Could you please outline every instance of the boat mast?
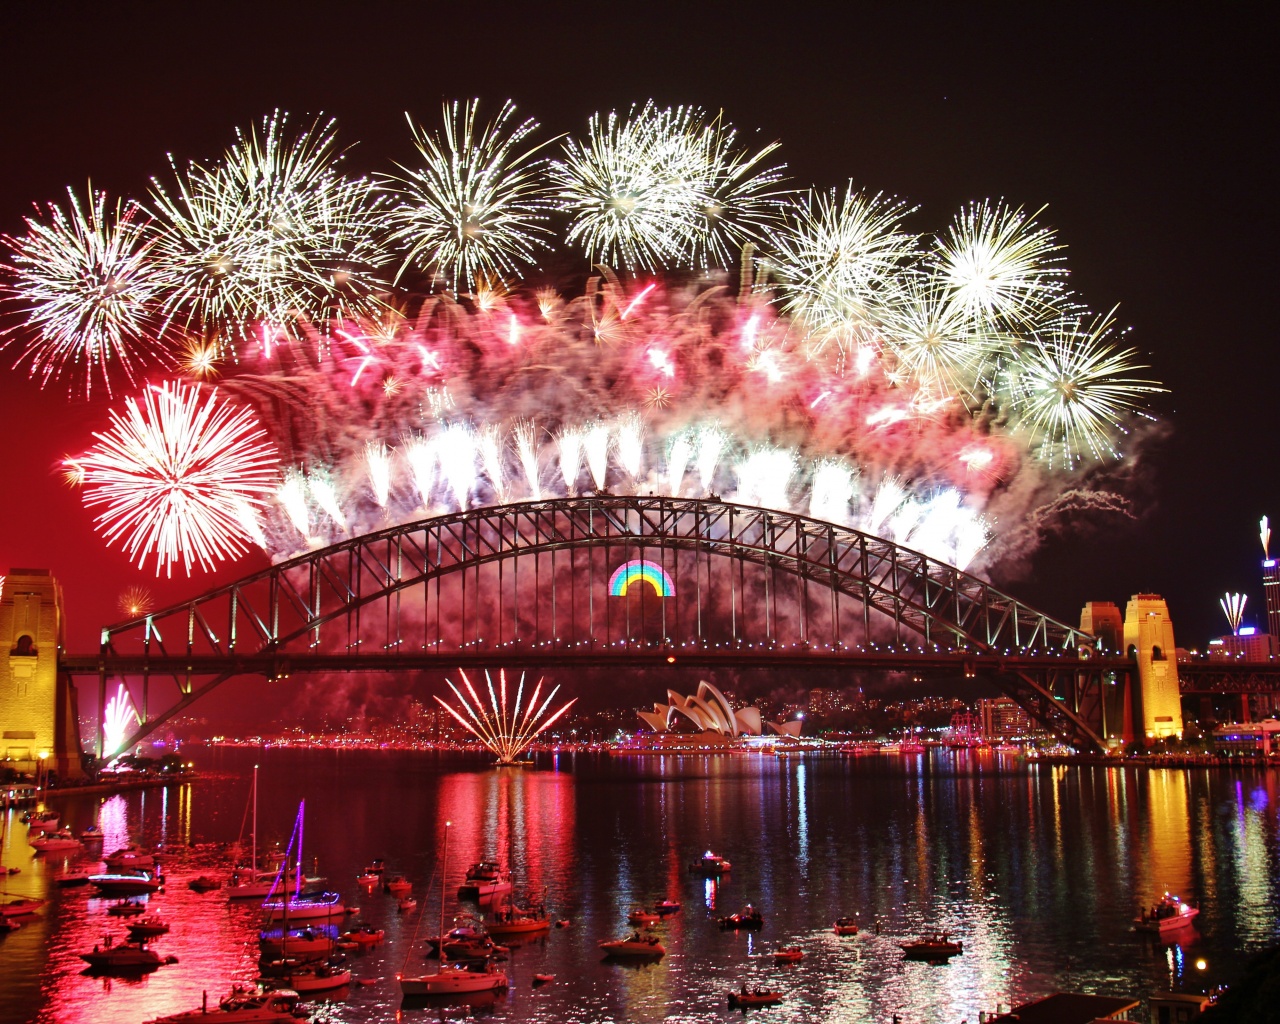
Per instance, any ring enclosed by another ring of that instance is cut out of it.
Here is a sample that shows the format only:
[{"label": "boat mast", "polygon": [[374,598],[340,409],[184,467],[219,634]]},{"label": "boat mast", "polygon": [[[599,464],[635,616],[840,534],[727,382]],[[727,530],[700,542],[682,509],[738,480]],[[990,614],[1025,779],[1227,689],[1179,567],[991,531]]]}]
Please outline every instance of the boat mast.
[{"label": "boat mast", "polygon": [[441,969],[445,966],[446,961],[444,921],[445,917],[445,897],[447,881],[447,858],[448,838],[451,821],[446,821],[441,871],[442,885],[441,891],[440,922],[439,936],[440,944],[439,950]]},{"label": "boat mast", "polygon": [[258,790],[258,765],[255,763],[253,771],[253,791],[252,795],[253,815],[251,835],[251,862],[250,877],[251,881],[256,881],[257,872],[256,847],[257,806]]}]

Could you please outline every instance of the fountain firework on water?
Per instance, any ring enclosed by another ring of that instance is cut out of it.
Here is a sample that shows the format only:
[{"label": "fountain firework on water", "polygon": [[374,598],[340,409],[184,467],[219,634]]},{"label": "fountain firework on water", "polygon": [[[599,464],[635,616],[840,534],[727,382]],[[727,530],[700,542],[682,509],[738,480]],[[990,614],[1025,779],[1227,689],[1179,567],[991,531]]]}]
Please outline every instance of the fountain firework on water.
[{"label": "fountain firework on water", "polygon": [[[1140,400],[1161,387],[1134,377],[1136,354],[1117,345],[1111,316],[1092,317],[1067,289],[1060,243],[1031,216],[1002,202],[970,204],[936,237],[912,231],[905,201],[853,190],[788,192],[771,158],[776,146],[742,147],[730,125],[690,106],[664,111],[651,104],[591,119],[586,137],[552,149],[532,142],[537,126],[506,105],[486,124],[474,104],[446,106],[444,134],[413,127],[420,163],[376,180],[344,175],[331,121],[295,133],[281,114],[242,134],[220,162],[173,167],[174,184],[153,183],[152,200],[112,208],[103,196],[31,219],[27,236],[10,240],[9,298],[24,320],[9,335],[37,377],[134,378],[148,364],[208,380],[265,424],[283,462],[265,504],[260,489],[224,508],[197,552],[175,550],[189,507],[170,501],[139,535],[102,514],[98,528],[138,554],[166,542],[157,566],[215,559],[256,543],[276,559],[390,524],[479,505],[605,490],[734,498],[866,529],[964,568],[994,534],[1070,489],[1089,489],[1144,415]],[[509,290],[500,278],[520,275],[553,243],[557,217],[567,243],[638,274],[626,280],[602,269],[572,293]],[[183,469],[156,465],[135,473],[137,488],[186,493]],[[72,460],[88,496],[102,492],[93,461]],[[743,250],[737,289],[723,270]],[[191,408],[209,384],[184,384]]]},{"label": "fountain firework on water", "polygon": [[469,698],[450,680],[446,680],[461,705],[462,711],[457,710],[440,697],[435,698],[442,707],[498,757],[498,764],[511,764],[547,729],[569,710],[577,698],[571,700],[547,718],[543,717],[560,686],[554,687],[539,706],[543,680],[539,679],[522,712],[521,704],[524,692],[524,676],[523,672],[513,701],[509,707],[507,682],[503,668],[496,693],[489,671],[485,671],[489,702],[488,710],[464,671],[459,671]]}]

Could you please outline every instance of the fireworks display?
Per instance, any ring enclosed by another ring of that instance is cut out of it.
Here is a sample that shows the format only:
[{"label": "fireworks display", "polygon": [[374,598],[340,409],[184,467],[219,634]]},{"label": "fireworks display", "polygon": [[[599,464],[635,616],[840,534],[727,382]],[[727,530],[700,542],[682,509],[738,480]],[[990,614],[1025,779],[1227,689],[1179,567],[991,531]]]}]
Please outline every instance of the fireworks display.
[{"label": "fireworks display", "polygon": [[107,703],[102,716],[103,740],[103,757],[109,759],[119,752],[130,729],[141,720],[123,683],[119,683],[116,692]]},{"label": "fireworks display", "polygon": [[[863,528],[962,567],[1001,556],[1000,539],[1066,492],[1104,491],[1107,467],[1131,452],[1148,397],[1159,390],[1108,315],[1095,317],[1069,289],[1062,243],[1038,218],[1004,202],[971,203],[937,236],[918,232],[907,201],[846,186],[831,191],[786,189],[775,143],[745,144],[721,115],[648,103],[591,117],[584,136],[538,141],[539,126],[506,103],[487,122],[477,102],[446,105],[441,130],[410,124],[419,159],[382,178],[348,177],[332,121],[298,129],[282,113],[239,135],[220,160],[179,164],[145,201],[56,206],[7,244],[8,343],[39,380],[81,375],[85,386],[122,386],[164,372],[187,378],[142,386],[89,451],[68,461],[106,538],[165,573],[175,564],[206,567],[257,544],[275,560],[395,523],[492,503],[604,491],[724,497]],[[582,274],[562,289],[518,285],[546,254],[580,249]]]},{"label": "fireworks display", "polygon": [[1242,621],[1244,608],[1247,601],[1247,595],[1236,593],[1228,593],[1218,600],[1227,619],[1233,635],[1239,636],[1240,626]]},{"label": "fireworks display", "polygon": [[549,728],[573,706],[575,697],[548,717],[543,717],[559,688],[554,686],[539,705],[543,682],[539,680],[523,709],[524,677],[522,673],[513,701],[509,704],[505,670],[501,670],[497,692],[489,672],[485,672],[489,703],[488,709],[464,671],[460,671],[466,695],[450,680],[446,680],[462,707],[460,712],[437,695],[436,700],[448,713],[498,757],[498,764],[511,764],[530,747],[539,734]]}]

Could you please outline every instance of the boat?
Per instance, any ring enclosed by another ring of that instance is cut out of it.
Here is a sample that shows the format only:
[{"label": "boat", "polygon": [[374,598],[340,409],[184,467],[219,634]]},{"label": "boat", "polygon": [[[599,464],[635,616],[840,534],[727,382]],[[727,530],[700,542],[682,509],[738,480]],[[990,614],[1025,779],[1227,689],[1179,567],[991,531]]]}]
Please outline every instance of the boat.
[{"label": "boat", "polygon": [[570,919],[565,918],[561,919],[557,919],[554,923],[554,927],[558,929],[568,928],[571,923]]},{"label": "boat", "polygon": [[402,914],[416,908],[418,900],[412,896],[407,896],[397,901],[397,911]]},{"label": "boat", "polygon": [[749,903],[742,911],[719,919],[719,926],[721,930],[736,930],[740,929],[757,930],[763,928],[764,920],[762,914]]},{"label": "boat", "polygon": [[731,870],[731,863],[726,859],[707,850],[702,856],[700,860],[696,861],[689,866],[691,871],[707,876],[712,876],[727,873]]},{"label": "boat", "polygon": [[152,1019],[145,1024],[199,1024],[210,1021],[219,1024],[296,1024],[298,1018],[293,1014],[300,995],[291,989],[253,990],[237,987],[214,1007],[208,1006],[207,996],[200,1008]]},{"label": "boat", "polygon": [[28,844],[38,852],[43,852],[76,849],[82,849],[82,844],[68,828],[60,831],[43,833],[37,838],[28,838]]},{"label": "boat", "polygon": [[148,940],[166,934],[170,931],[170,925],[157,917],[152,916],[142,918],[129,924],[128,928],[130,941]]},{"label": "boat", "polygon": [[19,916],[33,914],[47,904],[47,900],[23,897],[19,897],[0,903],[0,919],[6,919]]},{"label": "boat", "polygon": [[161,881],[145,870],[128,873],[107,873],[89,876],[89,883],[97,887],[103,895],[124,897],[138,895],[147,895],[158,891],[161,887]]},{"label": "boat", "polygon": [[643,907],[638,907],[632,909],[628,916],[628,923],[635,925],[653,925],[661,922],[663,916],[656,912]]},{"label": "boat", "polygon": [[62,875],[60,876],[55,876],[56,885],[60,888],[69,888],[83,886],[89,884],[89,875]]},{"label": "boat", "polygon": [[[497,969],[488,957],[467,963],[448,963],[449,944],[444,927],[448,840],[451,823],[446,822],[441,865],[440,944],[440,964],[436,972],[406,977],[403,967],[397,978],[403,996],[434,995],[505,990],[508,986],[508,978],[505,972]],[[412,951],[413,944],[411,940],[405,963]],[[415,926],[414,939],[418,934]],[[419,926],[423,915],[419,915]]]},{"label": "boat", "polygon": [[21,922],[5,918],[0,918],[0,934],[6,934],[9,932],[17,930],[21,927]]},{"label": "boat", "polygon": [[679,901],[663,900],[655,904],[654,909],[659,915],[665,916],[680,912],[682,905]]},{"label": "boat", "polygon": [[512,938],[549,931],[551,927],[551,920],[544,904],[539,904],[531,908],[519,908],[509,903],[505,908],[495,912],[492,918],[486,925],[489,934],[495,938]]},{"label": "boat", "polygon": [[145,869],[151,869],[155,867],[156,860],[155,855],[137,844],[131,844],[101,858],[106,867],[114,871]]},{"label": "boat", "polygon": [[782,948],[776,951],[773,955],[775,962],[782,963],[796,963],[803,959],[804,954],[801,948],[793,945]]},{"label": "boat", "polygon": [[286,917],[296,920],[328,920],[344,917],[347,913],[339,894],[334,892],[323,892],[314,894],[303,894],[290,897],[287,901],[276,899],[264,902],[263,907],[265,912],[263,923],[269,925],[285,921]]},{"label": "boat", "polygon": [[150,971],[165,965],[177,963],[177,958],[173,956],[162,957],[141,942],[116,944],[112,936],[107,935],[101,944],[95,945],[91,952],[80,954],[80,958],[88,963],[91,969],[102,972],[117,972],[121,973]]},{"label": "boat", "polygon": [[53,811],[47,810],[42,812],[30,812],[22,817],[29,827],[29,835],[37,831],[43,832],[56,830],[60,819],[60,813]]},{"label": "boat", "polygon": [[384,891],[393,895],[398,895],[412,891],[412,884],[403,875],[396,875],[386,879],[383,883]]},{"label": "boat", "polygon": [[1144,908],[1140,916],[1133,921],[1134,928],[1139,931],[1160,934],[1188,926],[1199,913],[1199,909],[1183,901],[1178,896],[1165,892],[1157,904],[1148,910]]},{"label": "boat", "polygon": [[839,917],[834,923],[834,933],[838,936],[847,936],[858,935],[859,927],[857,920],[851,917]]},{"label": "boat", "polygon": [[298,885],[301,861],[300,855],[296,866],[286,863],[271,871],[259,870],[256,851],[258,784],[258,767],[255,764],[250,798],[252,810],[251,831],[251,857],[248,865],[237,865],[233,870],[227,883],[227,900],[252,899],[262,899],[272,896],[281,888],[293,887],[299,891],[312,883],[313,879],[304,879],[304,885]]},{"label": "boat", "polygon": [[665,955],[665,949],[656,936],[642,936],[637,932],[633,932],[631,936],[622,939],[600,941],[599,946],[608,958],[659,958]]},{"label": "boat", "polygon": [[943,960],[963,952],[961,941],[951,941],[947,932],[925,933],[917,941],[898,943],[908,959]]},{"label": "boat", "polygon": [[318,964],[306,964],[302,966],[289,968],[278,978],[291,989],[299,993],[327,991],[343,987],[351,983],[352,977],[350,969],[340,965]]},{"label": "boat", "polygon": [[381,879],[381,874],[371,872],[367,870],[356,876],[358,884],[374,887]]},{"label": "boat", "polygon": [[553,982],[555,979],[555,974],[548,974],[542,973],[540,974],[534,974],[532,982],[533,986],[536,987]]},{"label": "boat", "polygon": [[728,1004],[730,1008],[739,1008],[743,1009],[757,1007],[777,1005],[781,1003],[784,997],[782,993],[775,991],[756,988],[749,992],[744,984],[739,991],[732,991],[728,993]]},{"label": "boat", "polygon": [[468,868],[465,879],[457,894],[459,899],[484,900],[510,891],[513,887],[509,873],[503,870],[497,862],[484,861],[475,863]]},{"label": "boat", "polygon": [[385,931],[381,929],[376,929],[369,926],[360,926],[362,927],[343,932],[341,938],[346,941],[353,942],[361,946],[371,945],[381,942],[385,937]]},{"label": "boat", "polygon": [[265,957],[305,957],[330,954],[334,941],[332,935],[317,929],[307,927],[291,930],[286,935],[283,930],[260,932],[259,945]]},{"label": "boat", "polygon": [[131,917],[143,914],[147,911],[145,904],[133,902],[127,899],[124,899],[108,908],[107,913],[112,916],[123,917]]},{"label": "boat", "polygon": [[79,833],[79,837],[83,842],[101,841],[105,838],[102,830],[95,824],[91,824]]},{"label": "boat", "polygon": [[194,891],[202,893],[216,890],[222,888],[222,883],[220,879],[210,875],[201,875],[188,881],[188,887]]}]

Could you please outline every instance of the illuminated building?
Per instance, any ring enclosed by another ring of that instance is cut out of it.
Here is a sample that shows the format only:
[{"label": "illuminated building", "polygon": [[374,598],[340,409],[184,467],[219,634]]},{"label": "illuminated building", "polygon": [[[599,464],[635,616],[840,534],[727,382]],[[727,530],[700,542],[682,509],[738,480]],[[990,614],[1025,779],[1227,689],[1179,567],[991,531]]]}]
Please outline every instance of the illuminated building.
[{"label": "illuminated building", "polygon": [[1127,605],[1124,622],[1124,650],[1136,661],[1142,732],[1148,738],[1176,737],[1181,735],[1183,727],[1174,635],[1166,601],[1154,593],[1133,595]]},{"label": "illuminated building", "polygon": [[839,695],[834,691],[816,688],[809,691],[808,700],[808,714],[812,716],[825,717],[839,711]]},{"label": "illuminated building", "polygon": [[1267,611],[1268,632],[1273,637],[1280,637],[1280,569],[1275,558],[1265,558],[1262,563],[1264,598]]},{"label": "illuminated building", "polygon": [[59,678],[57,667],[58,651],[62,641],[62,602],[60,586],[47,570],[18,568],[9,570],[0,593],[0,693],[0,757],[17,770],[35,774],[43,768],[66,780],[81,775],[79,730],[74,688],[67,677]]},{"label": "illuminated building", "polygon": [[1215,729],[1213,733],[1214,748],[1217,752],[1232,755],[1253,755],[1260,754],[1267,756],[1280,749],[1280,722],[1275,719],[1266,719],[1260,722],[1239,724],[1224,724]]},{"label": "illuminated building", "polygon": [[1210,658],[1249,661],[1265,661],[1280,654],[1277,650],[1277,638],[1275,634],[1259,633],[1252,627],[1242,627],[1238,634],[1231,634],[1209,640],[1207,653]]},{"label": "illuminated building", "polygon": [[1026,737],[1043,732],[1032,720],[1023,708],[1010,698],[999,697],[992,699],[982,699],[977,702],[982,735],[989,742],[996,742]]},{"label": "illuminated building", "polygon": [[683,696],[671,690],[667,690],[669,704],[655,704],[652,712],[638,712],[640,718],[657,733],[671,733],[681,719],[688,719],[703,735],[731,738],[741,735],[758,736],[763,733],[765,725],[776,734],[795,737],[799,735],[802,724],[799,720],[780,723],[764,722],[758,708],[750,707],[734,710],[725,696],[712,684],[701,681],[696,695]]}]

